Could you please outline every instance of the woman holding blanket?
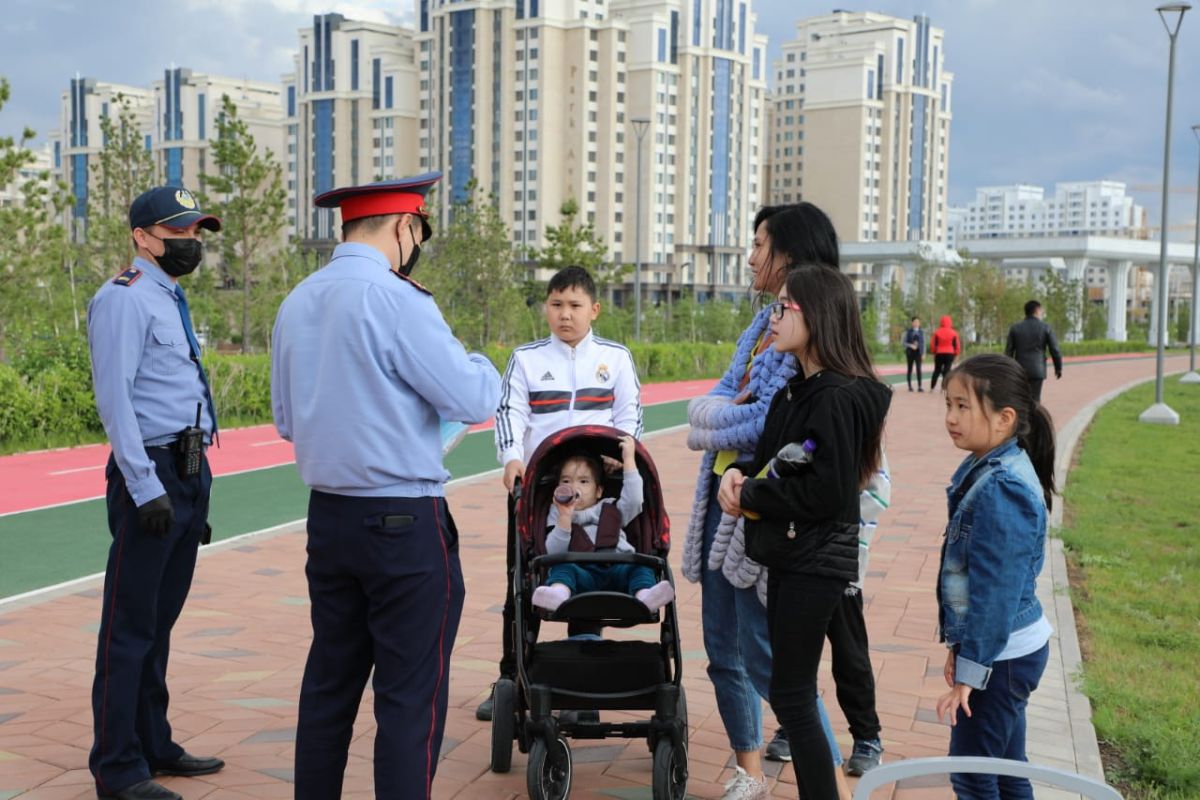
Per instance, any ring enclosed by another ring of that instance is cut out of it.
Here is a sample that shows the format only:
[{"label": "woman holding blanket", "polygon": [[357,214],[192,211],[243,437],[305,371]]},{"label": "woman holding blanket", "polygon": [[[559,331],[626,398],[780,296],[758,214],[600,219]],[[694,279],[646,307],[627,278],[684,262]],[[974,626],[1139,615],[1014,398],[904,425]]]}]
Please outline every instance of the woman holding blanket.
[{"label": "woman holding blanket", "polygon": [[815,800],[838,797],[837,779],[817,706],[817,672],[829,624],[849,584],[858,578],[859,494],[880,465],[883,424],[892,392],[876,378],[862,333],[857,300],[851,281],[840,271],[817,263],[792,268],[770,314],[775,351],[796,357],[800,370],[774,397],[754,455],[725,469],[717,496],[723,512],[732,516],[746,515],[745,538],[747,555],[768,569],[767,611],[772,660],[769,701],[788,735],[800,797]]},{"label": "woman holding blanket", "polygon": [[[690,581],[701,583],[703,637],[718,708],[738,765],[722,800],[755,800],[770,796],[759,753],[763,744],[761,700],[769,696],[771,655],[766,612],[766,571],[746,557],[741,518],[723,514],[717,500],[720,476],[731,463],[750,457],[755,451],[772,398],[798,372],[794,356],[774,350],[769,308],[761,309],[740,337],[730,368],[714,389],[689,403],[689,448],[704,451],[694,504],[684,544],[683,573]],[[796,205],[765,207],[756,215],[754,240],[749,260],[754,292],[774,300],[792,266],[807,263],[838,264],[837,235],[827,215],[809,202]],[[826,719],[828,763],[841,763]]]}]

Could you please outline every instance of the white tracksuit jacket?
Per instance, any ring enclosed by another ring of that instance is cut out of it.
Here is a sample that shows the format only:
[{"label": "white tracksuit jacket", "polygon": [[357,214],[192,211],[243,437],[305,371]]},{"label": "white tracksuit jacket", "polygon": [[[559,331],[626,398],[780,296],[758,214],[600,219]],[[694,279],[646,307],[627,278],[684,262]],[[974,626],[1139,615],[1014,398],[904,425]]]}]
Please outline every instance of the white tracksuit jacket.
[{"label": "white tracksuit jacket", "polygon": [[524,464],[546,437],[567,427],[588,424],[613,426],[639,439],[643,430],[639,383],[631,354],[623,345],[597,337],[591,331],[574,349],[555,336],[518,347],[512,353],[504,376],[499,404],[496,414],[495,437],[499,461],[502,466],[515,458]]}]

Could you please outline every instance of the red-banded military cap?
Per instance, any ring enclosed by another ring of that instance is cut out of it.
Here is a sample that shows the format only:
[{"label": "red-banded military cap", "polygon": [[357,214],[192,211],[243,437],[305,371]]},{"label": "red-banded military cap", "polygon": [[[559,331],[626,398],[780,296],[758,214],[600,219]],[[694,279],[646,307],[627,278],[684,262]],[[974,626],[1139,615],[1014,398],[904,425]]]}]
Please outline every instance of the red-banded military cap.
[{"label": "red-banded military cap", "polygon": [[314,205],[323,208],[341,208],[342,223],[365,217],[407,213],[419,216],[422,221],[424,238],[428,239],[432,233],[428,220],[429,213],[425,201],[427,193],[442,177],[441,172],[429,172],[422,175],[330,190],[314,197]]}]

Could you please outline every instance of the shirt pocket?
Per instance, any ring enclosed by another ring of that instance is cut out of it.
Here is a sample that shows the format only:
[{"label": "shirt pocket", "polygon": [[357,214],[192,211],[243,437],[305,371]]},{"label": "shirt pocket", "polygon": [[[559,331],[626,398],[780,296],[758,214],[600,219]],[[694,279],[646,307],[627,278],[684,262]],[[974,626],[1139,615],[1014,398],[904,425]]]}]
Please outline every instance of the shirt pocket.
[{"label": "shirt pocket", "polygon": [[190,359],[190,351],[186,337],[182,331],[164,327],[151,329],[152,346],[150,357],[151,367],[155,373],[165,375],[176,374]]}]

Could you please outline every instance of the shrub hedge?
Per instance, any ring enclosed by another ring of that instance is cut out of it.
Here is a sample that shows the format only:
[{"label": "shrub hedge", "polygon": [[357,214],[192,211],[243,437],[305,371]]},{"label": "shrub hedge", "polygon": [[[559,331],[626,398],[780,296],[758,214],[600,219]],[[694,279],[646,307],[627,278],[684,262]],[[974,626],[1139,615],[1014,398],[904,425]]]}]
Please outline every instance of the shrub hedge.
[{"label": "shrub hedge", "polygon": [[[18,446],[31,448],[92,440],[103,433],[93,399],[89,361],[85,343],[66,339],[46,342],[41,346],[28,349],[11,366],[0,363],[0,452],[8,452]],[[234,419],[246,424],[271,421],[269,355],[208,354],[204,360],[219,413],[223,419]],[[657,382],[720,377],[729,362],[735,346],[731,343],[632,344],[630,348],[641,382]],[[1143,342],[1091,341],[1061,344],[1064,355],[1073,356],[1150,350]],[[485,353],[502,373],[506,367],[511,348],[497,345],[488,348]],[[971,347],[967,353],[996,351],[999,347]]]}]

